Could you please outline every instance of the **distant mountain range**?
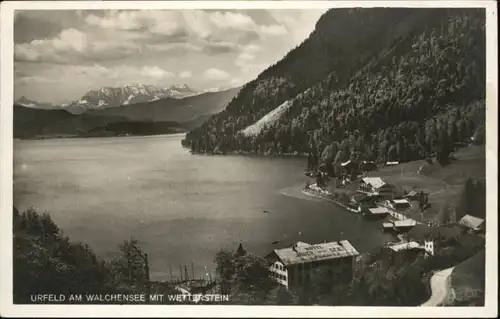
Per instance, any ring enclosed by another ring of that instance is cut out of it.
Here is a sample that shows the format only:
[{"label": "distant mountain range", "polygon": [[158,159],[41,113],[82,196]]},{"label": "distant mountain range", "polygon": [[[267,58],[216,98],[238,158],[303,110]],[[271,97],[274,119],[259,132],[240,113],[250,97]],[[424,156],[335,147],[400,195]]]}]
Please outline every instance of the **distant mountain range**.
[{"label": "distant mountain range", "polygon": [[193,89],[186,84],[173,85],[167,88],[160,88],[152,85],[136,84],[120,87],[104,87],[97,90],[90,90],[77,101],[60,105],[47,103],[43,103],[31,100],[23,96],[15,102],[15,104],[28,107],[43,109],[65,109],[70,112],[76,114],[81,114],[89,110],[103,109],[107,108],[155,101],[166,98],[173,98],[180,99],[208,92],[218,92],[226,89],[211,89],[200,92]]},{"label": "distant mountain range", "polygon": [[59,106],[49,103],[43,103],[35,101],[29,99],[24,96],[20,97],[15,103],[15,104],[26,107],[42,109],[57,109],[62,107],[64,106]]},{"label": "distant mountain range", "polygon": [[[74,136],[100,136],[165,134],[184,131],[195,128],[214,114],[222,111],[238,92],[241,88],[236,88],[222,91],[201,93],[194,91],[186,85],[173,86],[165,90],[157,89],[151,86],[138,85],[121,88],[105,88],[87,93],[77,104],[73,103],[66,106],[58,106],[37,103],[26,98],[19,99],[14,106],[14,138],[32,138]],[[88,102],[81,103],[83,99]]]}]

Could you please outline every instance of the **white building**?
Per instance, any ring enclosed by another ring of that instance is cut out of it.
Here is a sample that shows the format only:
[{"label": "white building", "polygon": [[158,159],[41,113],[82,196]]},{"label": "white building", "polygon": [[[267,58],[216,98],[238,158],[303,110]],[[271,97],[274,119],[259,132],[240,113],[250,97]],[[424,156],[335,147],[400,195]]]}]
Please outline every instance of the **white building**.
[{"label": "white building", "polygon": [[423,245],[416,241],[403,242],[399,243],[391,244],[386,247],[390,249],[397,252],[398,251],[412,249],[422,249],[426,252],[425,253],[426,256],[430,256],[434,255],[434,241],[430,240],[425,240],[423,244]]},{"label": "white building", "polygon": [[484,229],[484,219],[479,218],[471,215],[466,215],[460,219],[459,224],[471,230],[476,231],[480,231]]},{"label": "white building", "polygon": [[352,279],[354,258],[359,255],[358,251],[346,240],[317,244],[312,245],[304,242],[298,242],[290,248],[276,249],[265,257],[270,263],[270,270],[272,278],[280,284],[288,288],[292,286],[302,285],[311,279],[311,273],[316,269],[320,267],[327,270],[331,278],[339,282],[348,282]]},{"label": "white building", "polygon": [[359,192],[367,194],[371,196],[383,196],[392,197],[395,191],[395,187],[389,184],[384,181],[379,177],[365,177],[362,178],[359,186],[358,191]]}]

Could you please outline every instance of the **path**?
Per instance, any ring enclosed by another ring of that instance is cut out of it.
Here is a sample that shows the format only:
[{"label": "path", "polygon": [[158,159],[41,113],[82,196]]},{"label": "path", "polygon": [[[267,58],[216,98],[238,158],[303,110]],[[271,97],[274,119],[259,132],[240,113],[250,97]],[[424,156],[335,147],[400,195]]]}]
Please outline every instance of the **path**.
[{"label": "path", "polygon": [[430,307],[443,306],[446,302],[452,292],[451,293],[450,280],[450,276],[452,272],[455,267],[452,267],[447,269],[436,272],[431,278],[430,283],[432,294],[429,300],[428,300],[420,306],[425,307]]}]

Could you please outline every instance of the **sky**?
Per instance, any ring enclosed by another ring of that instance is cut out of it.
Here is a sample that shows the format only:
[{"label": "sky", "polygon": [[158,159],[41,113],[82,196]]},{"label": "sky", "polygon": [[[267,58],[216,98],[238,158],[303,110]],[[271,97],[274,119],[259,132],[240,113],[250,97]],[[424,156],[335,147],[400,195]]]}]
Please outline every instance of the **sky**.
[{"label": "sky", "polygon": [[252,80],[265,69],[280,59],[309,36],[319,18],[325,11],[321,9],[307,10],[284,9],[280,10],[254,10],[88,10],[16,11],[14,26],[14,90],[16,100],[23,96],[39,102],[66,103],[77,100],[90,90],[108,86],[115,87],[138,83],[165,87],[175,84],[186,84],[197,90],[225,87],[236,87]]}]

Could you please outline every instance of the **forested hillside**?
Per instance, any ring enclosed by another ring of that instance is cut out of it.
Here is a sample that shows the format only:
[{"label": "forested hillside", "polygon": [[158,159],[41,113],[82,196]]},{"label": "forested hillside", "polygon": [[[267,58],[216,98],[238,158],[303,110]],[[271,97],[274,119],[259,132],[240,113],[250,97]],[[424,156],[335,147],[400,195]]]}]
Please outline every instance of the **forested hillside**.
[{"label": "forested hillside", "polygon": [[84,114],[80,115],[76,115],[62,109],[58,110],[52,109],[41,109],[25,107],[20,105],[13,105],[13,136],[16,138],[30,138],[44,136],[75,136],[87,132],[95,127],[103,126],[109,123],[125,121],[126,118],[114,116],[95,116]]},{"label": "forested hillside", "polygon": [[[255,80],[245,85],[224,111],[210,118],[204,125],[189,132],[182,144],[194,152],[211,153],[223,153],[235,151],[262,153],[309,153],[312,165],[323,164],[333,173],[340,162],[350,159],[391,160],[406,161],[436,153],[439,160],[445,162],[455,142],[466,141],[475,134],[479,137],[484,135],[485,111],[485,12],[481,9],[421,9],[368,8],[364,9],[332,9],[322,16],[308,39],[277,63],[266,70]],[[286,109],[266,124],[250,130],[244,130],[288,100]]]},{"label": "forested hillside", "polygon": [[[44,303],[30,298],[36,294],[82,294],[146,292],[149,279],[147,275],[148,268],[147,255],[143,253],[136,240],[125,241],[120,247],[122,254],[118,259],[107,261],[101,259],[96,256],[88,245],[70,240],[54,222],[48,214],[40,214],[32,210],[20,213],[15,207],[13,213],[13,276],[14,288],[13,293],[14,303]],[[67,299],[65,303],[71,302]]]}]

